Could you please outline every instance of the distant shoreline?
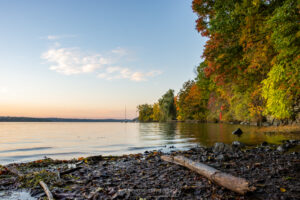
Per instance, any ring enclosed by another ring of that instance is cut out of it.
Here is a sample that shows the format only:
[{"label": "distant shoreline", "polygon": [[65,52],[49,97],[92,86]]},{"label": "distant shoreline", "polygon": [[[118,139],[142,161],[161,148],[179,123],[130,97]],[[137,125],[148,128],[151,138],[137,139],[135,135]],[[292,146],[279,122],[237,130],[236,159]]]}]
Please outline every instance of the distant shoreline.
[{"label": "distant shoreline", "polygon": [[0,122],[126,122],[132,122],[133,120],[115,119],[89,119],[71,118],[41,118],[23,117],[2,117],[4,116],[0,117]]}]

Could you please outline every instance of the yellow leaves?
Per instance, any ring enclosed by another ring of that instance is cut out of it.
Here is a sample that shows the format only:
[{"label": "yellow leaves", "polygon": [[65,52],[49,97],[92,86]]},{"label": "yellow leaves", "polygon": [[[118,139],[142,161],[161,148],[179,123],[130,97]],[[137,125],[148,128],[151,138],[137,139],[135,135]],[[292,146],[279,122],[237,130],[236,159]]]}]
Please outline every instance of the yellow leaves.
[{"label": "yellow leaves", "polygon": [[79,161],[85,161],[83,162],[87,164],[88,162],[88,160],[87,159],[83,157],[79,157],[78,160]]},{"label": "yellow leaves", "polygon": [[252,1],[252,3],[254,6],[258,6],[259,5],[259,1],[261,0],[256,0]]},{"label": "yellow leaves", "polygon": [[280,191],[284,193],[285,191],[286,193],[286,189],[284,188],[280,188]]},{"label": "yellow leaves", "polygon": [[221,59],[225,57],[225,54],[220,54],[218,57],[218,59]]}]

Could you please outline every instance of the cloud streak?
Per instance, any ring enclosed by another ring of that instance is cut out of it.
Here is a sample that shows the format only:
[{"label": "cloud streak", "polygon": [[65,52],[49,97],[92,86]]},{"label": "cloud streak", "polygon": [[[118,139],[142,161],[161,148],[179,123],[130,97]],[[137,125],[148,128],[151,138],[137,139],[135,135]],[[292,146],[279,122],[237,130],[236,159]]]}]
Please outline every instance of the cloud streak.
[{"label": "cloud streak", "polygon": [[48,40],[57,40],[67,38],[73,38],[77,36],[75,35],[70,35],[64,34],[66,35],[49,35],[45,37],[42,37]]},{"label": "cloud streak", "polygon": [[49,49],[41,55],[41,58],[45,60],[49,63],[51,63],[49,69],[62,74],[67,75],[84,74],[89,73],[93,73],[97,74],[97,77],[107,80],[122,79],[126,79],[137,82],[142,81],[146,81],[148,78],[156,76],[162,73],[161,71],[157,70],[152,70],[147,72],[143,72],[120,66],[119,63],[122,62],[122,57],[127,56],[127,51],[122,48],[118,48],[110,51],[109,55],[103,56],[105,55],[94,53],[86,53],[82,52],[79,48],[61,48],[57,44],[55,46]]},{"label": "cloud streak", "polygon": [[105,72],[97,74],[99,78],[103,78],[107,80],[120,79],[128,79],[130,80],[139,82],[140,81],[146,81],[148,77],[153,77],[158,75],[161,74],[161,71],[155,70],[148,72],[145,73],[137,71],[133,71],[128,68],[116,67],[110,67],[106,68]]}]

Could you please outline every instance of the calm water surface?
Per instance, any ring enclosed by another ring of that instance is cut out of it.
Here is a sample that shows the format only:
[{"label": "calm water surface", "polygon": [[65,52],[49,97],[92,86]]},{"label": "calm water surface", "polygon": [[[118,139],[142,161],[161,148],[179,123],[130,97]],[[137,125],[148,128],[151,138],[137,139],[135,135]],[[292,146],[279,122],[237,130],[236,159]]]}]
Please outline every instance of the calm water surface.
[{"label": "calm water surface", "polygon": [[[192,147],[196,145],[210,146],[217,142],[231,143],[234,139],[250,145],[259,144],[264,141],[271,143],[280,143],[280,141],[287,139],[300,139],[300,134],[264,134],[255,132],[257,127],[231,125],[225,124],[203,124],[181,123],[118,123],[114,122],[110,123],[46,123],[40,122],[36,123],[32,122],[27,123],[17,122],[2,122],[0,125],[0,164],[7,164],[13,162],[24,162],[44,158],[45,156],[57,159],[64,159],[77,158],[82,156],[97,155],[118,155],[143,152],[147,150],[161,149],[163,151],[173,150],[172,145],[177,149],[184,149]],[[239,126],[245,133],[240,137],[230,134]]]}]

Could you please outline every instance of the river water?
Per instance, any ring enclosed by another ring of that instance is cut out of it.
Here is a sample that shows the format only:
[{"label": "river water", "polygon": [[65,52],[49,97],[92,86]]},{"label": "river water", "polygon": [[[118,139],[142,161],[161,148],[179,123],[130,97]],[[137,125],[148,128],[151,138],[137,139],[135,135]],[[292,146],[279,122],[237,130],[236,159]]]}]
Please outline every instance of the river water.
[{"label": "river water", "polygon": [[[80,123],[28,122],[2,122],[0,125],[0,164],[6,164],[14,162],[25,162],[44,158],[45,156],[55,159],[68,159],[88,156],[93,155],[119,155],[133,153],[139,153],[156,149],[166,151],[191,148],[196,145],[207,146],[211,146],[216,142],[230,143],[236,140],[251,145],[261,144],[264,140],[270,143],[280,143],[280,141],[288,139],[300,139],[300,134],[290,134],[284,133],[270,134],[256,133],[257,127],[223,124],[204,124],[182,123],[119,123],[115,122],[107,123]],[[232,135],[232,131],[239,127],[245,132],[240,137]]]}]

